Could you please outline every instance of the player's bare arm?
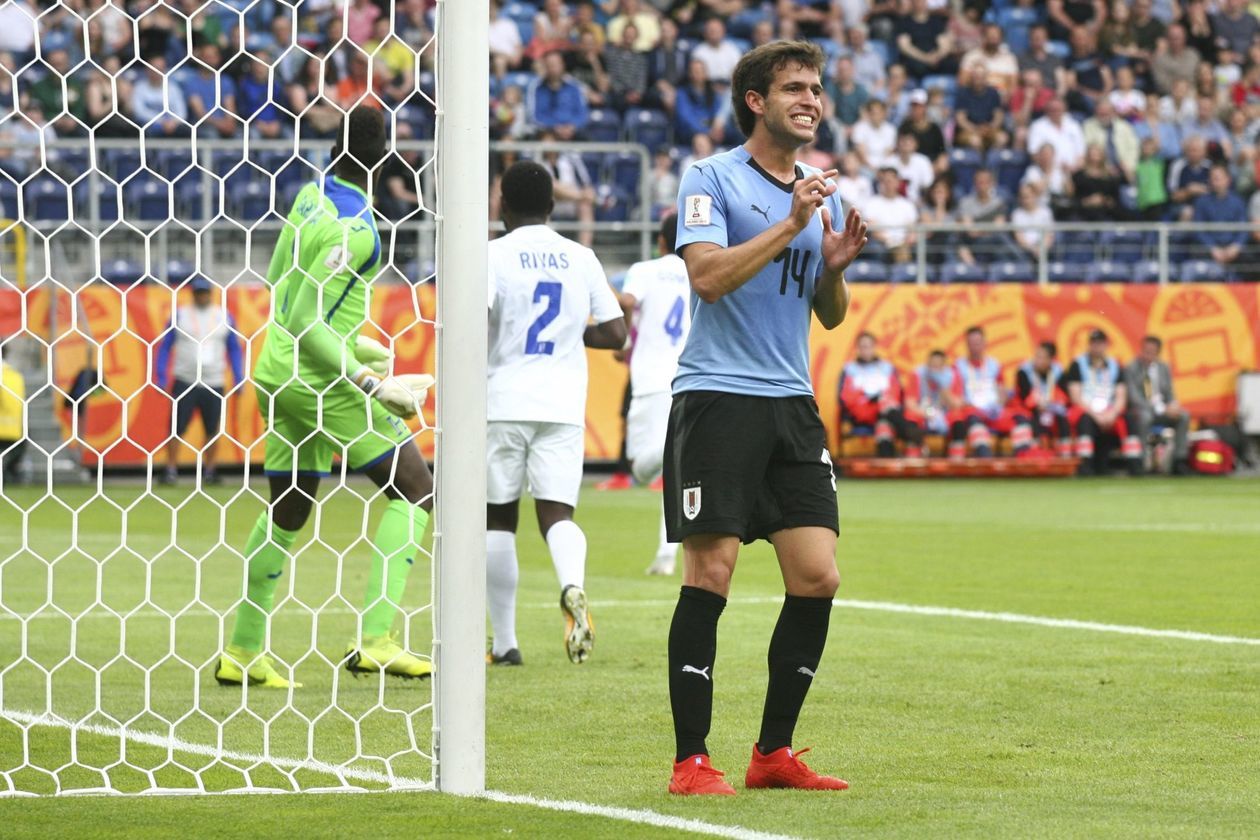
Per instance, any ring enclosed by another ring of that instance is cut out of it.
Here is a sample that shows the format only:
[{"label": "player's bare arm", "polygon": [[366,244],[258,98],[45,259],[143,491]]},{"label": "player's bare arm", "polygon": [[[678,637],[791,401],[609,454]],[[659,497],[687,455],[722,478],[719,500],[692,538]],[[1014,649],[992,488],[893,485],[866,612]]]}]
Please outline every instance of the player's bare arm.
[{"label": "player's bare arm", "polygon": [[868,240],[867,225],[856,209],[850,209],[842,229],[838,231],[834,228],[829,208],[823,207],[821,213],[823,228],[822,251],[824,270],[815,290],[813,308],[820,322],[828,330],[833,329],[844,321],[850,301],[850,292],[844,277],[844,271],[860,253]]},{"label": "player's bare arm", "polygon": [[627,335],[625,318],[619,317],[603,323],[591,325],[585,329],[583,340],[586,347],[596,349],[618,350],[624,347]]},{"label": "player's bare arm", "polygon": [[838,175],[837,169],[811,174],[797,181],[793,190],[792,206],[788,217],[772,225],[756,237],[732,247],[723,247],[713,243],[698,242],[685,246],[681,254],[686,264],[692,289],[705,303],[713,303],[744,285],[776,257],[810,222],[814,215],[837,189],[835,183],[828,181]]}]

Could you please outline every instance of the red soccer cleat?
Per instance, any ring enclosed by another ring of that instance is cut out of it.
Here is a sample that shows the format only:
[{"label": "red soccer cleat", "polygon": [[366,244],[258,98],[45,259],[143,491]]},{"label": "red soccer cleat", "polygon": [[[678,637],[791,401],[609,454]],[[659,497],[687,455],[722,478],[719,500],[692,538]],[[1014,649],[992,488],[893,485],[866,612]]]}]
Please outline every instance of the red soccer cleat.
[{"label": "red soccer cleat", "polygon": [[609,491],[626,490],[633,487],[633,479],[628,473],[618,472],[603,481],[596,484],[595,489],[601,491]]},{"label": "red soccer cleat", "polygon": [[673,774],[669,786],[669,793],[677,795],[735,795],[735,789],[723,779],[724,773],[713,768],[707,755],[699,754],[675,763]]},{"label": "red soccer cleat", "polygon": [[745,785],[748,789],[765,788],[785,788],[809,790],[846,790],[849,786],[847,782],[839,778],[821,775],[810,769],[798,756],[809,751],[808,747],[795,754],[790,747],[781,748],[763,756],[754,744],[752,757],[746,774]]}]

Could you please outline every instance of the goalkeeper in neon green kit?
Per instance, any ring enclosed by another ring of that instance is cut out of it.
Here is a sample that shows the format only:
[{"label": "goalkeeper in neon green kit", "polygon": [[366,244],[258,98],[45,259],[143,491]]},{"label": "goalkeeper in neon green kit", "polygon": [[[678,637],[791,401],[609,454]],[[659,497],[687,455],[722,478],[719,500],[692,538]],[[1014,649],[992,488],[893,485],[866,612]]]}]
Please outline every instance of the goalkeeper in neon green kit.
[{"label": "goalkeeper in neon green kit", "polygon": [[360,631],[345,652],[344,664],[353,673],[383,673],[410,678],[430,676],[431,663],[406,651],[390,634],[411,566],[429,520],[433,479],[403,420],[415,416],[433,379],[426,375],[389,376],[390,351],[359,333],[367,317],[370,284],[381,266],[381,242],[372,213],[370,193],[387,152],[386,130],[380,111],[359,106],[344,117],[332,155],[333,167],[320,183],[308,183],[296,197],[267,272],[272,291],[272,322],[252,376],[267,429],[264,458],[272,500],[255,524],[243,551],[248,564],[247,597],[237,608],[231,641],[219,659],[215,677],[220,684],[284,688],[301,686],[280,672],[265,653],[268,637],[267,623],[290,550],[310,514],[322,475],[330,475],[335,452],[349,469],[365,472],[389,500],[373,540],[372,561]]}]

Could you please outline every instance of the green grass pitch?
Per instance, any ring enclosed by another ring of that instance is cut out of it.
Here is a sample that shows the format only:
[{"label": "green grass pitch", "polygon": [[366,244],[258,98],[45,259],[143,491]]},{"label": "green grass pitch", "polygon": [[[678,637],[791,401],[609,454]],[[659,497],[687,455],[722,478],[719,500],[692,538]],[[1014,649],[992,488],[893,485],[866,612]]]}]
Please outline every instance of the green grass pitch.
[{"label": "green grass pitch", "polygon": [[[544,545],[530,524],[521,537],[520,634],[526,667],[488,673],[488,786],[495,790],[669,814],[723,826],[801,836],[1255,836],[1260,831],[1260,647],[948,616],[837,607],[829,644],[797,733],[815,768],[846,777],[853,789],[839,795],[741,791],[733,800],[676,800],[665,793],[673,749],[663,663],[664,642],[679,580],[648,578],[659,496],[645,490],[602,494],[588,489],[577,514],[589,537],[588,581],[598,632],[595,656],[575,668],[563,657],[557,590]],[[43,501],[31,487],[0,500],[0,710],[77,717],[101,706],[136,731],[158,734],[127,743],[125,762],[116,737],[35,726],[25,745],[14,723],[0,720],[0,785],[36,792],[110,784],[127,791],[152,786],[335,785],[333,777],[309,768],[288,773],[250,765],[250,755],[344,762],[356,754],[396,755],[391,771],[406,777],[429,778],[431,766],[407,747],[429,748],[429,685],[355,679],[333,668],[352,630],[367,572],[362,484],[331,494],[321,511],[319,538],[303,549],[282,588],[272,648],[293,660],[305,685],[289,709],[281,696],[220,689],[209,670],[239,586],[239,558],[220,544],[218,504],[185,488],[163,488],[156,499],[129,485],[67,490]],[[1260,481],[1146,480],[841,483],[840,599],[980,610],[1260,639]],[[0,799],[0,836],[266,835],[297,829],[309,836],[654,836],[665,829],[517,805],[422,795]],[[765,651],[783,590],[768,545],[745,548],[720,630],[712,759],[738,787],[755,737],[765,685]],[[238,548],[259,509],[252,491],[214,489],[214,500],[227,506],[223,539]],[[427,651],[429,567],[417,560],[408,599],[412,649]],[[386,769],[382,761],[354,763],[360,785]],[[20,549],[24,516],[30,541],[43,560]],[[114,616],[92,606],[98,586]],[[220,737],[230,763],[209,756]],[[180,739],[179,749],[160,745],[162,735]]]}]

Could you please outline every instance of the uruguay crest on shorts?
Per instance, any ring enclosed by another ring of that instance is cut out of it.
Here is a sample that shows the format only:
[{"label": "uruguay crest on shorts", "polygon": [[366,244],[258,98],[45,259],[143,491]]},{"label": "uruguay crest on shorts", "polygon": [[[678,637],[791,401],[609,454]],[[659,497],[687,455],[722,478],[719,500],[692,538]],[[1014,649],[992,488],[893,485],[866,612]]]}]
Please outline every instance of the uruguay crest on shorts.
[{"label": "uruguay crest on shorts", "polygon": [[684,514],[688,520],[694,520],[698,515],[701,509],[702,498],[700,485],[693,487],[688,487],[683,489],[683,510]]}]

